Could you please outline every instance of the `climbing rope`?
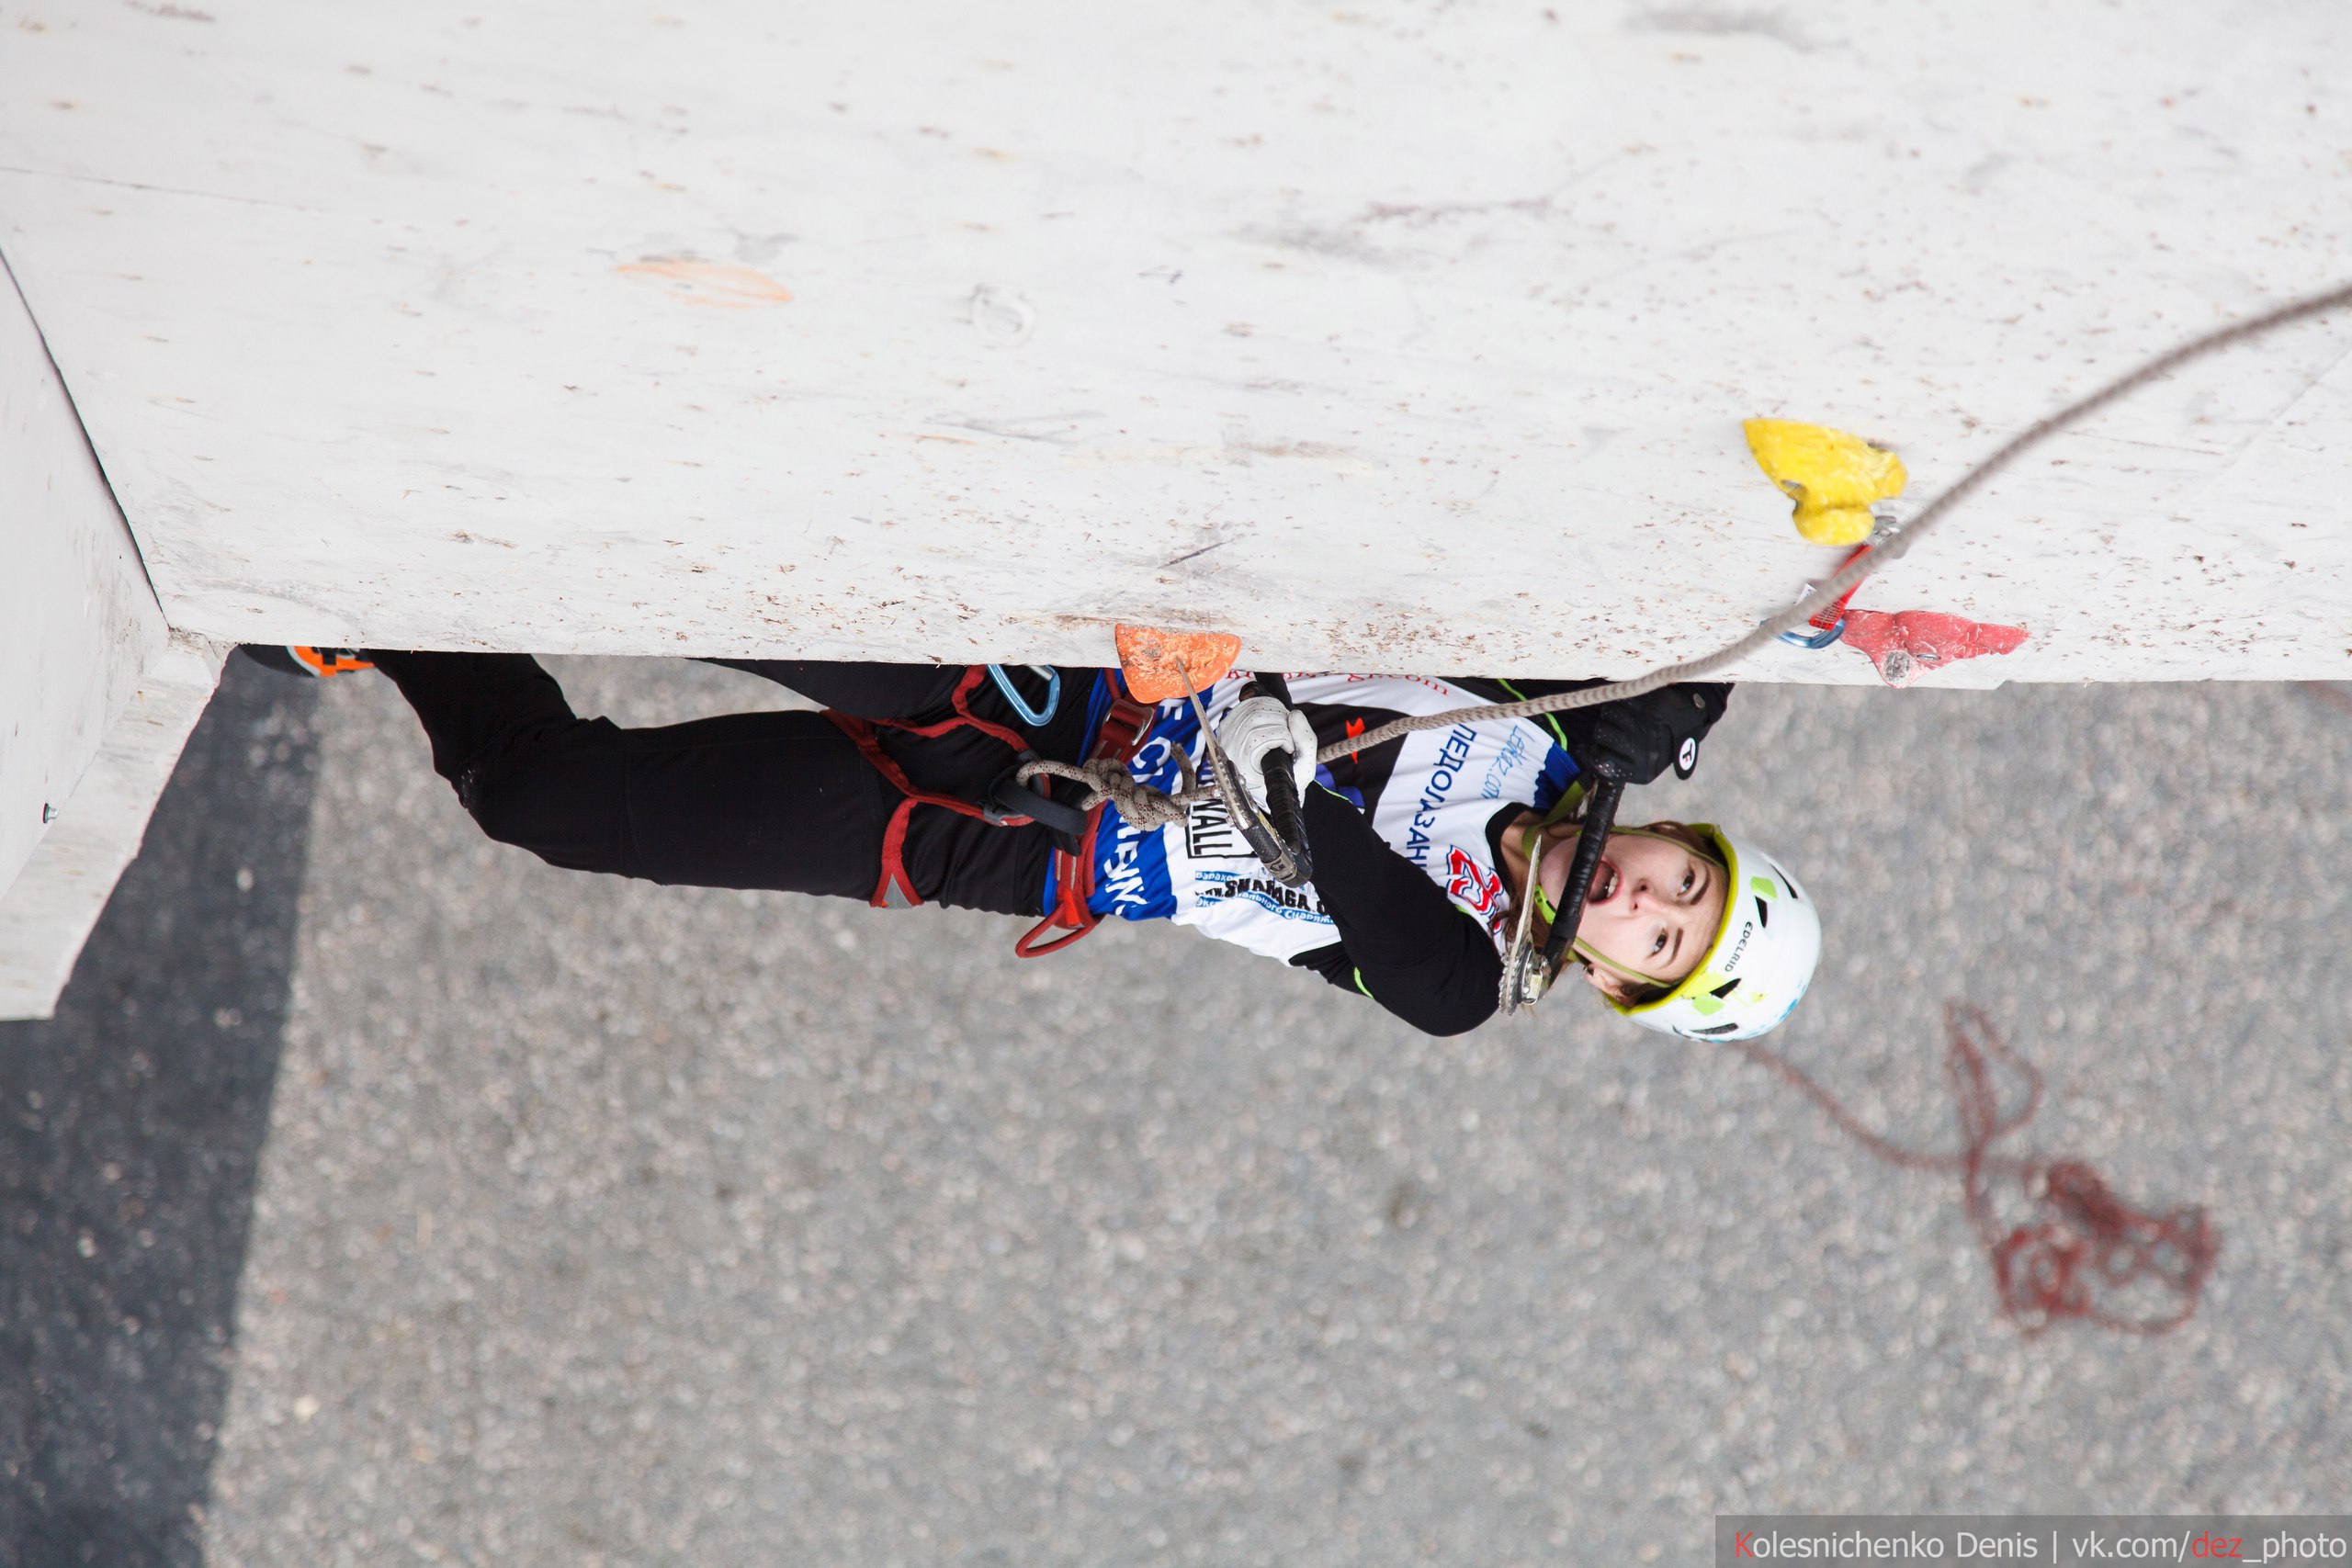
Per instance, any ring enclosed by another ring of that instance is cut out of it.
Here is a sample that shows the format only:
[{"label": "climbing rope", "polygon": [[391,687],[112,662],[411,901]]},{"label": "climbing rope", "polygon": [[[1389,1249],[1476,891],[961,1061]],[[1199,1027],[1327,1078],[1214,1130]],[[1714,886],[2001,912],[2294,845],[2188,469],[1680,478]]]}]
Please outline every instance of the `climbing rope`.
[{"label": "climbing rope", "polygon": [[[2094,1168],[2080,1160],[2041,1160],[1994,1154],[1993,1145],[2030,1122],[2041,1104],[2043,1079],[2031,1062],[2002,1038],[1982,1010],[1962,1002],[1947,1002],[1946,1077],[1955,1102],[1961,1146],[1950,1154],[1905,1148],[1867,1125],[1831,1092],[1777,1052],[1754,1039],[1722,1043],[1797,1089],[1875,1157],[1897,1168],[1960,1177],[1964,1209],[1992,1267],[2000,1312],[2030,1337],[2066,1318],[2118,1332],[2151,1336],[2171,1332],[2194,1315],[2218,1257],[2222,1238],[2200,1206],[2188,1205],[2161,1213],[2142,1212],[2120,1200]],[[2003,1111],[1996,1066],[2024,1086],[2014,1109]]]},{"label": "climbing rope", "polygon": [[1076,765],[1037,759],[1023,764],[1016,776],[1023,785],[1039,774],[1066,779],[1086,785],[1091,793],[1077,805],[1079,810],[1090,812],[1104,803],[1113,806],[1123,818],[1139,829],[1148,831],[1184,821],[1190,804],[1216,795],[1215,787],[1203,787],[1192,773],[1186,760],[1179,756],[1178,764],[1184,786],[1174,795],[1133,779],[1124,763],[1114,759],[1099,759]]},{"label": "climbing rope", "polygon": [[1996,449],[1926,505],[1909,524],[1847,564],[1802,599],[1719,650],[1685,662],[1666,666],[1628,680],[1515,703],[1478,705],[1398,719],[1320,749],[1317,761],[1327,763],[1410,733],[1496,720],[1531,717],[1640,696],[1668,685],[1703,679],[1745,660],[1838,603],[1881,567],[1901,558],[1944,516],[2023,453],[2059,431],[2187,364],[2266,333],[2352,303],[2352,284],[2345,284],[2191,339],[2079,400],[2049,414]]}]

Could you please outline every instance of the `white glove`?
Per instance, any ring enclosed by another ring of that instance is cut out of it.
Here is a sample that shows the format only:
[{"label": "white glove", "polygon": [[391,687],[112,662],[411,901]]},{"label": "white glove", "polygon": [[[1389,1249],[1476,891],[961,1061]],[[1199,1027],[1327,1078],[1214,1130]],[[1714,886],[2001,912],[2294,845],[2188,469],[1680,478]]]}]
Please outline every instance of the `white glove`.
[{"label": "white glove", "polygon": [[1276,751],[1288,754],[1301,800],[1316,777],[1317,738],[1305,714],[1270,696],[1259,695],[1240,703],[1226,718],[1217,730],[1217,740],[1236,768],[1246,789],[1262,811],[1268,805],[1264,792],[1264,761]]}]

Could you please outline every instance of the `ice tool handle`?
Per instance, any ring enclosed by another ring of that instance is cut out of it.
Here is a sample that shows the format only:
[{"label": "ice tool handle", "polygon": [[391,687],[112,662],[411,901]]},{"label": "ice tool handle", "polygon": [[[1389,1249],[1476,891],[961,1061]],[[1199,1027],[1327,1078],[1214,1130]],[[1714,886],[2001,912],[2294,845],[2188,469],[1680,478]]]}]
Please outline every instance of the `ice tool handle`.
[{"label": "ice tool handle", "polygon": [[1599,871],[1608,834],[1611,829],[1625,786],[1622,781],[1601,777],[1594,783],[1561,902],[1542,953],[1540,973],[1547,983],[1557,975],[1576,939],[1589,889]]},{"label": "ice tool handle", "polygon": [[1308,879],[1306,869],[1272,827],[1244,786],[1230,758],[1220,744],[1187,671],[1184,676],[1184,692],[1201,728],[1204,753],[1233,823],[1238,827],[1246,842],[1272,876],[1283,885],[1295,887],[1305,886]]},{"label": "ice tool handle", "polygon": [[[1268,803],[1267,824],[1277,845],[1282,864],[1260,849],[1260,857],[1277,879],[1291,886],[1304,886],[1313,879],[1312,863],[1304,828],[1302,804],[1288,753],[1275,753],[1263,761],[1263,784]],[[1244,701],[1253,694],[1270,695],[1288,708],[1294,705],[1283,677],[1276,672],[1257,671],[1240,694]]]}]

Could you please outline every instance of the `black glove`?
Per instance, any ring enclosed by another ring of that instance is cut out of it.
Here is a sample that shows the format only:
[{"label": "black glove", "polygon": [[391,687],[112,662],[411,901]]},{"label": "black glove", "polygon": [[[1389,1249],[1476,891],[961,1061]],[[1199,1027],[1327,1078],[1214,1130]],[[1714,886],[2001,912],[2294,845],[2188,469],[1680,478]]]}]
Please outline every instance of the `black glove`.
[{"label": "black glove", "polygon": [[1554,715],[1579,767],[1604,778],[1632,784],[1649,784],[1670,765],[1679,778],[1688,778],[1695,766],[1699,742],[1725,710],[1730,683],[1686,683],[1668,686],[1641,696]]}]

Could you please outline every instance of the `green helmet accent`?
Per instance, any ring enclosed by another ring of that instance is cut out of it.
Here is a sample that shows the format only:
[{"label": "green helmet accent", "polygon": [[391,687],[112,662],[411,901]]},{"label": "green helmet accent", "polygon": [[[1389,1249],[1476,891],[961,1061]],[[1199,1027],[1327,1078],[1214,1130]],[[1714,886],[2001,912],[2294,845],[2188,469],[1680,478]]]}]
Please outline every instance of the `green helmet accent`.
[{"label": "green helmet accent", "polygon": [[[1756,1037],[1777,1026],[1803,998],[1817,964],[1821,946],[1821,923],[1812,900],[1774,856],[1709,824],[1694,824],[1718,849],[1726,877],[1724,909],[1719,931],[1696,968],[1664,997],[1631,1005],[1608,1000],[1611,1009],[1644,1027],[1696,1039],[1735,1040]],[[1600,961],[1607,969],[1636,978],[1620,965]]]}]

